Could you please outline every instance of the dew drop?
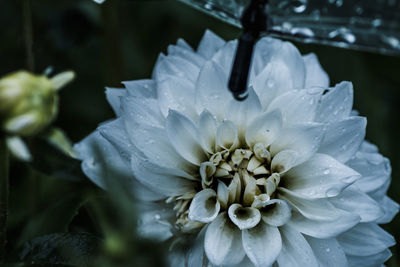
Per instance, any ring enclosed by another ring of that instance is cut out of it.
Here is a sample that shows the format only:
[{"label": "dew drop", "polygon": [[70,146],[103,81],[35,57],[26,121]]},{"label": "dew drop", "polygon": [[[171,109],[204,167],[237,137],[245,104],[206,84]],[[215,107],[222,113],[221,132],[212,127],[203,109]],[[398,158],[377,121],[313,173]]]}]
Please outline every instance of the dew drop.
[{"label": "dew drop", "polygon": [[333,197],[339,194],[339,190],[336,188],[332,188],[328,190],[327,189],[326,196],[329,197]]}]

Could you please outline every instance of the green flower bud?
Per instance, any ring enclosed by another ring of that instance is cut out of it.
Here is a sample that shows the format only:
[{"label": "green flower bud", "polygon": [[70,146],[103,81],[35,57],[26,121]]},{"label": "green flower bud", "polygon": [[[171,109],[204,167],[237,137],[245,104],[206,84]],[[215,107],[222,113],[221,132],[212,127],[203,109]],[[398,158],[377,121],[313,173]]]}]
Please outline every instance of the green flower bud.
[{"label": "green flower bud", "polygon": [[74,73],[70,71],[64,72],[51,78],[43,75],[34,75],[25,71],[20,71],[8,75],[0,79],[0,120],[2,129],[9,134],[28,136],[36,134],[49,124],[56,116],[58,108],[58,98],[57,91],[74,78]]}]

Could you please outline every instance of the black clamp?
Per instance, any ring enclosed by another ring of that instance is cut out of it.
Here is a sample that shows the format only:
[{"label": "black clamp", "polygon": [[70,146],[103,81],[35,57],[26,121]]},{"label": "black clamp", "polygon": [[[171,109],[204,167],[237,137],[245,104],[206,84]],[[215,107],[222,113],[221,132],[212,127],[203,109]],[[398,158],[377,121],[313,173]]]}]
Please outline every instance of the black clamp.
[{"label": "black clamp", "polygon": [[248,77],[254,46],[259,37],[261,32],[266,32],[267,28],[267,15],[265,12],[265,7],[267,3],[267,0],[251,0],[249,6],[244,11],[241,18],[241,22],[243,29],[243,33],[240,37],[228,85],[229,90],[231,91],[235,99],[240,101],[245,100],[248,94],[247,87]]}]

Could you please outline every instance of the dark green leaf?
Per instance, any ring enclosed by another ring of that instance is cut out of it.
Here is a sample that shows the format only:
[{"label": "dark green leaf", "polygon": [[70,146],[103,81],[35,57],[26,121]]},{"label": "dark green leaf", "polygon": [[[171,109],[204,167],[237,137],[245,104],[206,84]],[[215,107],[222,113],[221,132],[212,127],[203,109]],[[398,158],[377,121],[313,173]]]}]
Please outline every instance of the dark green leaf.
[{"label": "dark green leaf", "polygon": [[46,264],[42,266],[49,266],[48,263],[59,267],[60,265],[67,266],[88,266],[98,254],[101,241],[100,239],[87,233],[56,233],[35,238],[25,244],[20,256],[20,260],[27,262],[33,262],[36,264]]},{"label": "dark green leaf", "polygon": [[27,241],[35,237],[56,232],[65,232],[68,230],[68,226],[71,221],[76,215],[79,209],[85,201],[80,193],[72,193],[69,195],[64,195],[60,196],[60,200],[53,204],[49,206],[49,208],[38,214],[29,221],[24,228],[19,238],[18,244],[21,245]]}]

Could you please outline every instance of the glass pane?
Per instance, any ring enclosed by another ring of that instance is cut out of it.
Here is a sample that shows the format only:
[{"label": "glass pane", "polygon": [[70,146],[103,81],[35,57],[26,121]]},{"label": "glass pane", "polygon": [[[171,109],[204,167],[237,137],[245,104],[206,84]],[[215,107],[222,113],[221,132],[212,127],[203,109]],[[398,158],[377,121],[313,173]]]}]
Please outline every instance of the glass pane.
[{"label": "glass pane", "polygon": [[[269,34],[299,41],[317,43],[382,53],[400,55],[400,0],[282,0],[270,0],[267,11],[273,23],[269,29]],[[179,0],[236,26],[240,27],[239,16],[251,0]]]}]

